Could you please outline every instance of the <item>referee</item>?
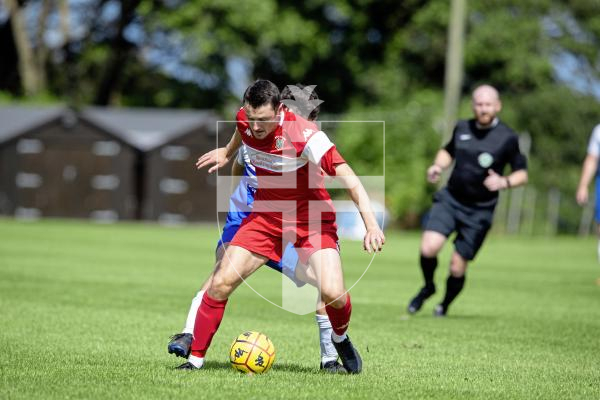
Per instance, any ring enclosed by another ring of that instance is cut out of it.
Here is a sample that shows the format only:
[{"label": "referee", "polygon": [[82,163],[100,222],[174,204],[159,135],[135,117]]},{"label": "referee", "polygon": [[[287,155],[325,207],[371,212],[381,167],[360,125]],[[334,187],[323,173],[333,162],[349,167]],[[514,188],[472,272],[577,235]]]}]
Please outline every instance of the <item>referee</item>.
[{"label": "referee", "polygon": [[[501,111],[501,103],[498,92],[493,86],[483,85],[476,88],[472,95],[472,107],[475,119],[460,121],[455,126],[451,140],[437,154],[433,164],[427,169],[427,180],[433,184],[439,181],[441,173],[455,163],[454,168],[447,185],[434,195],[432,209],[422,237],[420,249],[420,264],[424,279],[424,285],[408,305],[408,313],[413,314],[420,310],[424,302],[436,292],[434,281],[434,273],[438,263],[437,256],[450,235],[456,232],[444,299],[434,309],[434,316],[445,316],[451,303],[461,291],[465,282],[465,275],[468,262],[474,259],[491,226],[499,191],[526,184],[528,178],[526,157],[520,152],[517,134],[497,118],[497,114]],[[508,163],[513,171],[505,177],[503,172]]]}]

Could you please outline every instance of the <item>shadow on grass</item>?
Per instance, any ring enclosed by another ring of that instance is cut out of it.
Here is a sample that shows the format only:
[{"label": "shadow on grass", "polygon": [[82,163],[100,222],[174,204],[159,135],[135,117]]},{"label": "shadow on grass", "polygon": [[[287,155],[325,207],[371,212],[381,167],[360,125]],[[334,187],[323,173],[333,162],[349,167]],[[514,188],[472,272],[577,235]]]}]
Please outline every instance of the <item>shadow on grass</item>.
[{"label": "shadow on grass", "polygon": [[[272,368],[272,369],[276,371],[288,372],[305,373],[318,373],[319,371],[318,365],[314,368],[310,368],[299,364],[291,363],[277,363],[276,361]],[[233,372],[235,372],[231,366],[230,362],[218,361],[207,361],[204,366],[202,370],[230,370]],[[179,371],[176,369],[177,365],[172,367],[166,367],[168,370]],[[182,359],[182,364],[186,361]]]},{"label": "shadow on grass", "polygon": [[278,363],[276,361],[272,368],[278,371],[290,372],[307,373],[318,373],[319,371],[318,365],[312,368],[293,363]]},{"label": "shadow on grass", "polygon": [[450,314],[446,316],[442,317],[435,316],[428,313],[420,313],[415,315],[405,314],[401,315],[400,318],[401,321],[406,321],[417,320],[422,321],[426,320],[447,321],[463,320],[478,321],[490,321],[497,320],[499,316],[495,315],[471,314]]},{"label": "shadow on grass", "polygon": [[470,320],[477,321],[475,320],[486,321],[491,321],[496,320],[499,318],[495,315],[465,314],[451,314],[444,317],[436,317],[432,316],[434,319],[443,321],[446,320]]}]

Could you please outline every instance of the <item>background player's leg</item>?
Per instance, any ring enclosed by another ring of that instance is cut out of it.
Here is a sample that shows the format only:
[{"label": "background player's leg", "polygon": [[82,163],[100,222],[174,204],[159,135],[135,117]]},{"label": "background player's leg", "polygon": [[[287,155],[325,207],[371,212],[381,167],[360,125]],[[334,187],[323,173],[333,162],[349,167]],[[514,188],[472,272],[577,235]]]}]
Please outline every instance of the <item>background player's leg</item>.
[{"label": "background player's leg", "polygon": [[434,315],[439,316],[445,316],[449,306],[463,289],[465,281],[465,277],[468,261],[457,252],[455,250],[452,255],[450,266],[450,272],[447,279],[445,296],[442,302],[434,309]]},{"label": "background player's leg", "polygon": [[447,239],[447,236],[435,231],[427,230],[423,232],[420,248],[420,265],[424,281],[424,285],[419,292],[410,302],[408,306],[407,311],[411,314],[418,312],[422,307],[424,302],[436,292],[434,281],[434,274],[438,264],[437,256],[443,247]]},{"label": "background player's leg", "polygon": [[425,286],[435,290],[434,283],[434,273],[438,263],[437,256],[446,242],[447,237],[439,232],[427,230],[423,233],[420,250],[420,265],[422,270]]},{"label": "background player's leg", "polygon": [[464,208],[457,211],[457,225],[456,230],[457,234],[454,243],[455,249],[451,257],[449,274],[446,285],[446,293],[442,303],[435,307],[434,312],[434,316],[446,316],[449,306],[463,289],[465,281],[465,275],[468,262],[474,259],[484,242],[488,232],[491,227],[493,218],[493,208],[484,209]]},{"label": "background player's leg", "polygon": [[188,360],[194,367],[199,368],[203,365],[205,354],[222,320],[228,297],[242,281],[268,260],[264,257],[237,246],[229,246],[214,274],[211,284],[205,293],[197,313],[194,331],[194,338],[191,348],[191,354]]}]

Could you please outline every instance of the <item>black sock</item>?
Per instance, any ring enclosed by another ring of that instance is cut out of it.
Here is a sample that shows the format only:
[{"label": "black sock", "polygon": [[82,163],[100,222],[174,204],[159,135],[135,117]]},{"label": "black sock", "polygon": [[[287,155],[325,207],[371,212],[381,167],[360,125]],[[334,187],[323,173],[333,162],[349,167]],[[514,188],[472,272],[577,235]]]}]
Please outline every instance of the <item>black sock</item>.
[{"label": "black sock", "polygon": [[464,275],[460,277],[456,277],[449,275],[447,282],[446,289],[446,293],[442,303],[441,304],[444,308],[448,308],[451,303],[462,290],[465,282],[465,277]]},{"label": "black sock", "polygon": [[420,264],[422,271],[425,283],[425,287],[429,289],[433,290],[435,289],[434,280],[433,282],[434,277],[434,273],[436,268],[438,264],[438,260],[437,257],[425,257],[422,253],[420,256]]}]

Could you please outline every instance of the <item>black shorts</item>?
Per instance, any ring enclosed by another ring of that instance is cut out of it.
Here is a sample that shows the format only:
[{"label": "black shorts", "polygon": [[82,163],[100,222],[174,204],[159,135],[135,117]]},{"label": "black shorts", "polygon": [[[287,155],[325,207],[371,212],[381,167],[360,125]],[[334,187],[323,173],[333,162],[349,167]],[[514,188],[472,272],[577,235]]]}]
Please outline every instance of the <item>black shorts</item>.
[{"label": "black shorts", "polygon": [[442,234],[447,237],[456,231],[457,234],[454,241],[456,251],[466,260],[473,260],[481,246],[492,224],[494,211],[495,206],[489,207],[485,207],[467,206],[459,202],[444,188],[434,194],[433,203],[428,220],[425,226],[425,230],[434,231]]}]

